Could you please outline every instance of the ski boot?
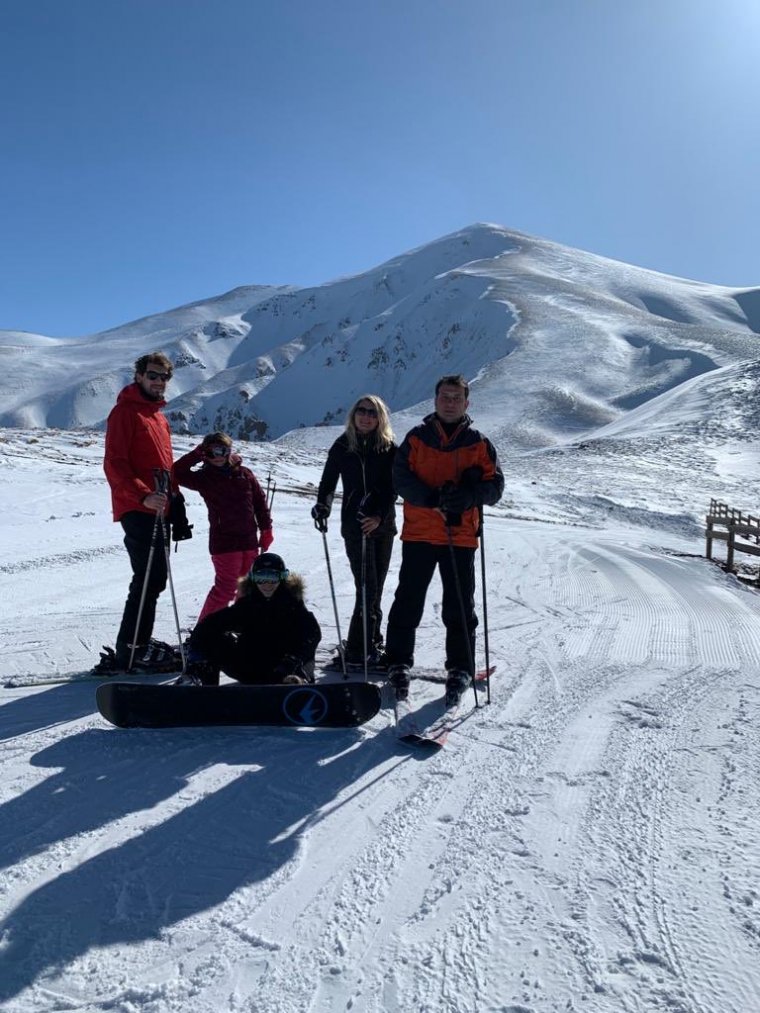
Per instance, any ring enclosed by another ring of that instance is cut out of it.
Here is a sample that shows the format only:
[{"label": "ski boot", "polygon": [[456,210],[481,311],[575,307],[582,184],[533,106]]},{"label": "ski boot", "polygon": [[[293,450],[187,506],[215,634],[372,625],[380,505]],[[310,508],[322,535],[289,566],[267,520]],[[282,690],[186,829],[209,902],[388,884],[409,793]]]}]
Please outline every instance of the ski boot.
[{"label": "ski boot", "polygon": [[195,658],[187,661],[186,669],[177,679],[172,681],[169,685],[214,686],[219,686],[219,670],[210,663],[204,659]]},{"label": "ski boot", "polygon": [[471,685],[472,680],[470,675],[467,671],[460,669],[448,669],[445,687],[445,707],[450,708],[456,706],[459,702],[466,689]]},{"label": "ski boot", "polygon": [[391,665],[388,669],[388,681],[395,691],[396,700],[401,701],[408,699],[410,682],[410,668],[406,665]]}]

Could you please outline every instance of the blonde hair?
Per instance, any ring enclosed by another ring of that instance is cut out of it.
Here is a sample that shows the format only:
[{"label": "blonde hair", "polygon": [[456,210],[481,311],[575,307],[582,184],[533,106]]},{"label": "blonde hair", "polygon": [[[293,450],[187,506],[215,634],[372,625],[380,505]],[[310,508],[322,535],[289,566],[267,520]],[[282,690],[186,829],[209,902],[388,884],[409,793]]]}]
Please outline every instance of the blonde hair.
[{"label": "blonde hair", "polygon": [[358,435],[355,424],[354,418],[357,407],[363,402],[369,402],[377,413],[378,425],[369,438],[374,441],[376,449],[380,452],[387,451],[393,443],[394,437],[390,422],[390,415],[388,407],[380,397],[372,394],[365,394],[358,398],[351,408],[346,419],[345,432],[347,439],[349,450],[356,450],[358,446]]}]

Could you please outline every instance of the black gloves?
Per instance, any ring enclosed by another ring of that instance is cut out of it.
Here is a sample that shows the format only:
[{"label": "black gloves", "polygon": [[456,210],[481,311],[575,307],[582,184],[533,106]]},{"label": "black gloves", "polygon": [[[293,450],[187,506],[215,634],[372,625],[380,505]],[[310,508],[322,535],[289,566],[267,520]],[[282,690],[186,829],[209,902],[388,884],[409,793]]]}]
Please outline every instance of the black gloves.
[{"label": "black gloves", "polygon": [[462,472],[458,483],[451,481],[445,483],[437,492],[437,508],[444,512],[447,527],[454,527],[462,524],[462,514],[466,511],[481,505],[480,489],[483,476],[483,469],[478,465],[473,465]]},{"label": "black gloves", "polygon": [[317,502],[311,510],[311,515],[314,521],[316,529],[322,533],[326,533],[328,529],[327,526],[327,519],[330,513],[330,508],[323,503]]},{"label": "black gloves", "polygon": [[460,485],[471,488],[475,487],[483,480],[483,468],[479,465],[473,465],[464,470],[460,477]]},{"label": "black gloves", "polygon": [[193,525],[189,524],[185,506],[185,500],[183,494],[178,492],[172,495],[170,504],[169,515],[169,519],[171,526],[171,536],[174,543],[192,538]]},{"label": "black gloves", "polygon": [[448,483],[441,488],[439,498],[439,506],[445,513],[459,515],[476,505],[477,499],[473,489],[465,486]]},{"label": "black gloves", "polygon": [[448,482],[439,490],[438,507],[448,514],[460,515],[465,511],[480,504],[479,488],[483,475],[483,469],[478,465],[473,465],[462,472],[458,483]]},{"label": "black gloves", "polygon": [[281,660],[273,669],[273,674],[281,680],[289,675],[302,675],[302,663],[300,659],[291,655],[286,655]]}]

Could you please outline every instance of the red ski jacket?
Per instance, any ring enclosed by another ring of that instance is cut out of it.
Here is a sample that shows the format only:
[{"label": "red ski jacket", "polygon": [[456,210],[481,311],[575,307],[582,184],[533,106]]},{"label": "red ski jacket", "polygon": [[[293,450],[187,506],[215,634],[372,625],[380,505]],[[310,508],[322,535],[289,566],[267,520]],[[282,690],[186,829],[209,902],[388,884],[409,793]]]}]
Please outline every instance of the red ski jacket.
[{"label": "red ski jacket", "polygon": [[111,489],[114,522],[119,520],[125,513],[135,510],[153,514],[141,501],[155,490],[155,469],[171,473],[172,465],[171,437],[168,421],[161,412],[164,401],[153,402],[144,397],[137,383],[132,383],[121,391],[107,421],[105,444],[104,470]]}]

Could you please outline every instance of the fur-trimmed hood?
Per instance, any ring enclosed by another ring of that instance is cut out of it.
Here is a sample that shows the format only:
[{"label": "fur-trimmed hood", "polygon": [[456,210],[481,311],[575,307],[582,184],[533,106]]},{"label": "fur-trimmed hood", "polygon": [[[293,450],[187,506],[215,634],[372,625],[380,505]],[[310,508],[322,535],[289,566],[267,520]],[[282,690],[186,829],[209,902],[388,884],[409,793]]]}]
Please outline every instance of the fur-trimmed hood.
[{"label": "fur-trimmed hood", "polygon": [[241,596],[234,604],[210,614],[195,627],[191,636],[190,647],[206,657],[223,643],[225,633],[238,634],[238,646],[242,657],[247,651],[253,668],[260,663],[262,671],[287,655],[306,661],[313,660],[321,635],[320,627],[314,615],[307,609],[303,599],[305,587],[302,577],[292,573],[270,598],[266,598],[255,590],[252,583],[245,577],[241,583]]},{"label": "fur-trimmed hood", "polygon": [[[288,592],[295,601],[304,602],[305,598],[305,591],[306,587],[304,578],[299,574],[291,572],[284,583],[284,590]],[[253,584],[247,575],[239,579],[240,597],[246,597],[251,596],[255,589]],[[278,588],[277,595],[283,588]]]}]

